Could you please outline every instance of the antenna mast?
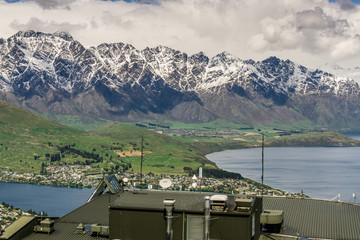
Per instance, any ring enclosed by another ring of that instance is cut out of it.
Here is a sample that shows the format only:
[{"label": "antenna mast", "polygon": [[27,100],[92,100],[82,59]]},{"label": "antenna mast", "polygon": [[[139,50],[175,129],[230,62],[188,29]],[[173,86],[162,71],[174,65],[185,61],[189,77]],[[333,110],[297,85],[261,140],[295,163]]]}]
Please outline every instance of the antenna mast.
[{"label": "antenna mast", "polygon": [[144,138],[142,134],[141,139],[141,163],[140,170],[141,184],[143,183],[143,176],[142,172],[143,162],[143,152],[144,142]]}]

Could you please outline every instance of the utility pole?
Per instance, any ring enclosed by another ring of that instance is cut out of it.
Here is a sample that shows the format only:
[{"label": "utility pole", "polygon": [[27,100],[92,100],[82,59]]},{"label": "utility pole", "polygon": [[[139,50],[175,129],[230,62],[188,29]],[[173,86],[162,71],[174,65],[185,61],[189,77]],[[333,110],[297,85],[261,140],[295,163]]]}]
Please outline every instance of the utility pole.
[{"label": "utility pole", "polygon": [[[261,180],[262,184],[261,195],[261,202],[262,208],[261,212],[263,212],[263,200],[264,188],[263,183],[264,185],[264,133],[260,133],[262,134],[262,171]],[[264,229],[263,225],[261,225],[261,231],[265,230]]]},{"label": "utility pole", "polygon": [[264,178],[264,134],[262,134],[262,174],[261,179],[263,185],[264,181],[263,183]]},{"label": "utility pole", "polygon": [[144,138],[142,134],[141,139],[141,163],[140,170],[141,184],[143,183],[143,176],[142,172],[143,162],[143,154],[144,142]]}]

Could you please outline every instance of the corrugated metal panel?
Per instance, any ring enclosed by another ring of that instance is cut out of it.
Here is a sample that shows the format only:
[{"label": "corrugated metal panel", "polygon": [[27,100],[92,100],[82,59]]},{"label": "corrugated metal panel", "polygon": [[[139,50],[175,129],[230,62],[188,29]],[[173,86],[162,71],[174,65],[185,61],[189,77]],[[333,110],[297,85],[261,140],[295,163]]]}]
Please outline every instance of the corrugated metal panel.
[{"label": "corrugated metal panel", "polygon": [[28,216],[23,216],[6,228],[3,234],[4,235],[1,235],[0,239],[7,239],[14,235],[16,233],[22,228],[24,227],[34,219],[36,217]]},{"label": "corrugated metal panel", "polygon": [[112,194],[106,193],[87,203],[71,212],[60,219],[59,222],[75,223],[79,223],[88,224],[97,223],[105,225],[109,225],[109,209],[108,207],[110,202],[114,200],[118,196]]},{"label": "corrugated metal panel", "polygon": [[353,240],[360,240],[360,205],[347,203],[310,199],[290,198],[268,197],[264,197],[264,209],[284,210],[284,215],[283,234],[312,238],[319,238]]}]

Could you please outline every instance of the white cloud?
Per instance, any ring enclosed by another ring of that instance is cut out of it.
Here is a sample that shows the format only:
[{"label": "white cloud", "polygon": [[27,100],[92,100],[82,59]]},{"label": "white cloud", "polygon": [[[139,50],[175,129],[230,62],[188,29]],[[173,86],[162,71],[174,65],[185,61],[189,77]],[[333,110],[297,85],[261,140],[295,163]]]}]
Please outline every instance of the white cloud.
[{"label": "white cloud", "polygon": [[9,25],[14,29],[25,31],[30,29],[34,29],[38,31],[47,32],[54,32],[54,28],[58,31],[62,31],[71,32],[78,31],[83,29],[86,28],[86,24],[74,24],[67,21],[61,22],[54,21],[50,20],[42,20],[36,17],[31,17],[28,22],[24,23],[19,23],[19,20],[15,20]]},{"label": "white cloud", "polygon": [[333,59],[341,59],[346,57],[350,57],[359,54],[360,50],[360,39],[347,39],[349,40],[342,41],[335,45],[330,54]]},{"label": "white cloud", "polygon": [[0,2],[0,37],[6,38],[21,30],[31,29],[44,32],[67,31],[76,39],[86,46],[99,44],[105,42],[123,42],[132,44],[137,48],[153,47],[159,45],[165,45],[191,54],[202,51],[211,56],[226,50],[243,59],[252,58],[258,61],[273,54],[283,58],[288,58],[306,65],[318,64],[331,58],[333,62],[348,59],[355,61],[360,52],[357,35],[360,31],[360,20],[359,7],[346,0],[342,0],[337,3],[330,3],[326,0],[274,0],[270,1],[254,0],[158,0],[156,4],[142,4],[93,0],[37,0],[9,4],[4,2]]}]

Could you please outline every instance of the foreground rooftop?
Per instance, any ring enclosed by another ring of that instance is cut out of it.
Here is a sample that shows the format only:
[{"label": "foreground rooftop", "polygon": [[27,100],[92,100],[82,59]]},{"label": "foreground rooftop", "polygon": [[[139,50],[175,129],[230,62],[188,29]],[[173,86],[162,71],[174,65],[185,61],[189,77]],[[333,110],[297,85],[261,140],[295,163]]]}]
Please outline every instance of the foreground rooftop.
[{"label": "foreground rooftop", "polygon": [[[164,198],[172,198],[176,200],[175,211],[195,213],[199,214],[204,211],[202,203],[205,195],[211,196],[215,193],[206,193],[182,192],[170,191],[166,192],[158,191],[126,191],[115,194],[106,193],[101,195],[89,202],[60,218],[55,218],[54,232],[50,234],[36,233],[32,231],[34,225],[38,224],[42,220],[38,217],[30,217],[22,218],[6,228],[4,234],[0,238],[1,239],[109,239],[105,236],[93,237],[90,233],[89,228],[90,224],[100,224],[109,226],[109,208],[116,209],[133,209],[158,211],[164,208],[163,202]],[[360,239],[360,204],[303,198],[275,197],[263,197],[263,209],[268,210],[284,210],[284,220],[280,234],[261,235],[261,239],[293,239],[297,237],[302,237],[312,239],[331,239],[356,240]],[[229,210],[226,214],[232,215],[241,214],[233,211],[234,207],[231,203],[235,197],[234,195],[228,195],[229,199]],[[76,228],[80,223],[84,224],[86,229],[86,234],[82,235],[76,235]],[[27,234],[21,238],[14,238],[18,233]]]}]

